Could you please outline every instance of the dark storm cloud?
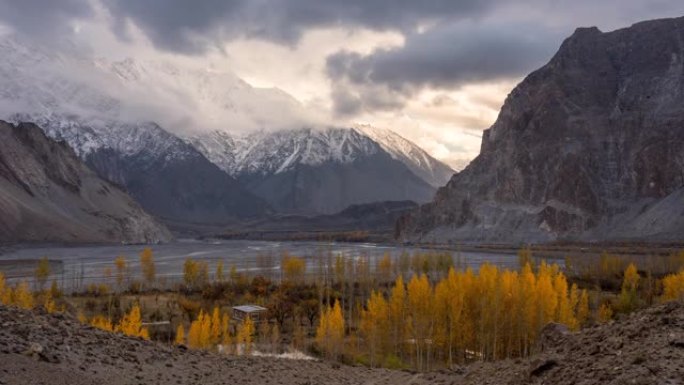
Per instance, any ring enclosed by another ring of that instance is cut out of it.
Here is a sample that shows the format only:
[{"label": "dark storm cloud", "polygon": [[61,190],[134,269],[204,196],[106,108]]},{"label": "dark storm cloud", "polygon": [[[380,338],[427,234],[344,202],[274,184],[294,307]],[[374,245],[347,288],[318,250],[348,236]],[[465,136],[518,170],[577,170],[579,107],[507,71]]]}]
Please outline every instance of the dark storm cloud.
[{"label": "dark storm cloud", "polygon": [[[363,87],[366,93],[371,89],[384,91],[399,100],[403,94],[406,98],[417,90],[427,87],[433,88],[452,89],[466,83],[518,77],[541,65],[550,58],[562,39],[561,34],[548,29],[541,34],[539,28],[524,25],[475,23],[439,24],[423,33],[407,34],[404,46],[390,49],[379,49],[368,55],[342,51],[327,58],[327,74],[338,89],[347,89],[348,94],[350,88]],[[364,96],[360,94],[356,110],[373,110],[373,100],[366,101]],[[346,115],[347,106],[335,104],[336,113]]]},{"label": "dark storm cloud", "polygon": [[9,26],[19,33],[38,38],[51,40],[60,35],[68,32],[70,22],[76,19],[89,17],[93,14],[90,4],[87,0],[0,0],[0,22]]},{"label": "dark storm cloud", "polygon": [[126,28],[127,21],[131,21],[146,34],[146,35],[158,48],[189,53],[197,53],[203,51],[210,42],[223,39],[226,31],[237,28],[238,15],[248,2],[248,0],[205,0],[199,1],[177,0],[113,0],[105,3],[114,17],[115,21],[115,32],[121,37],[126,38],[128,32]]},{"label": "dark storm cloud", "polygon": [[376,30],[395,30],[408,31],[425,21],[474,17],[482,14],[493,4],[494,0],[398,0],[350,0],[346,1],[330,0],[213,0],[192,2],[185,0],[112,0],[105,3],[117,21],[117,25],[124,25],[126,20],[132,21],[160,48],[189,52],[201,51],[213,42],[220,43],[224,40],[239,36],[257,37],[288,44],[295,43],[306,29],[317,27],[342,26],[360,26]]}]

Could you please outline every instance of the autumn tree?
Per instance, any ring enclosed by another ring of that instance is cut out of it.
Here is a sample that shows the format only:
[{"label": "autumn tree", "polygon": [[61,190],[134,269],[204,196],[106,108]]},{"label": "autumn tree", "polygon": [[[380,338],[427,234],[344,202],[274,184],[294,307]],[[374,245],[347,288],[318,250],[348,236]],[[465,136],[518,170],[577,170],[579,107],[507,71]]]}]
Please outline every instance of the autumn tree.
[{"label": "autumn tree", "polygon": [[34,272],[34,277],[38,286],[38,291],[43,291],[48,278],[50,274],[50,263],[47,257],[40,258],[40,260]]},{"label": "autumn tree", "polygon": [[306,262],[303,258],[286,255],[282,258],[281,267],[285,281],[292,282],[303,282],[304,275],[306,271]]},{"label": "autumn tree", "polygon": [[43,297],[43,307],[48,314],[51,314],[57,311],[57,306],[54,299],[52,295],[52,292],[53,291],[49,290],[44,292]]},{"label": "autumn tree", "polygon": [[624,272],[623,281],[619,301],[619,309],[625,312],[630,312],[634,310],[638,307],[638,294],[637,290],[639,285],[640,278],[636,266],[632,263],[630,263]]},{"label": "autumn tree", "polygon": [[156,275],[156,271],[152,249],[148,247],[149,248],[144,248],[140,255],[140,262],[142,273],[144,279],[149,285],[153,285],[155,281]]},{"label": "autumn tree", "polygon": [[128,264],[124,256],[118,256],[115,260],[116,276],[116,280],[118,288],[121,289],[125,281],[128,277],[127,276],[128,268]]},{"label": "autumn tree", "polygon": [[182,323],[180,323],[177,328],[176,330],[174,342],[177,345],[184,345],[185,343],[185,331],[184,327]]},{"label": "autumn tree", "polygon": [[382,283],[390,282],[392,274],[392,270],[393,266],[391,257],[389,253],[385,253],[381,259],[377,262],[376,271],[379,281]]},{"label": "autumn tree", "polygon": [[367,303],[366,308],[361,313],[360,329],[365,338],[367,344],[371,367],[374,367],[377,357],[381,357],[385,354],[389,339],[390,326],[389,307],[387,302],[382,294],[377,292],[373,291]]},{"label": "autumn tree", "polygon": [[214,307],[212,314],[211,323],[211,327],[210,342],[212,345],[216,345],[221,342],[222,322],[221,313],[218,307]]},{"label": "autumn tree", "polygon": [[222,260],[219,260],[216,265],[215,272],[215,281],[218,283],[222,283],[224,279],[224,264]]},{"label": "autumn tree", "polygon": [[403,279],[404,278],[400,275],[396,280],[390,294],[389,309],[391,336],[393,346],[394,354],[398,355],[400,352],[400,348],[403,342],[406,328],[405,322],[406,310],[406,291]]},{"label": "autumn tree", "polygon": [[419,276],[414,275],[407,285],[407,306],[408,314],[407,323],[409,327],[409,333],[412,338],[415,349],[415,365],[418,370],[429,365],[428,361],[430,352],[428,350],[431,343],[434,328],[433,307],[433,294],[431,286],[426,275],[423,274]]},{"label": "autumn tree", "polygon": [[671,274],[667,276],[663,279],[663,294],[661,298],[662,301],[684,300],[684,270],[683,270],[676,274]]},{"label": "autumn tree", "polygon": [[221,320],[221,344],[225,347],[232,345],[232,339],[230,331],[230,317],[228,313],[224,313]]},{"label": "autumn tree", "polygon": [[241,347],[243,354],[248,355],[251,353],[252,349],[253,335],[255,331],[255,326],[253,320],[248,316],[243,319],[243,320],[238,327],[236,339],[237,344]]},{"label": "autumn tree", "polygon": [[319,324],[316,331],[316,342],[323,352],[330,358],[337,358],[341,353],[344,347],[344,333],[345,323],[340,304],[336,299],[332,308],[326,307],[323,309],[319,318]]},{"label": "autumn tree", "polygon": [[8,287],[4,274],[0,271],[0,304],[9,305],[11,304],[12,296],[12,291],[10,287]]},{"label": "autumn tree", "polygon": [[187,342],[189,347],[195,349],[200,349],[208,347],[206,345],[205,347],[202,339],[202,335],[209,332],[203,332],[202,327],[207,324],[203,322],[206,316],[203,310],[201,310],[196,320],[192,321],[190,325],[187,338]]},{"label": "autumn tree", "polygon": [[32,309],[34,306],[34,298],[29,286],[29,285],[26,281],[22,281],[17,285],[13,291],[11,299],[11,303],[16,306],[25,309]]},{"label": "autumn tree", "polygon": [[129,336],[138,337],[145,339],[149,339],[149,333],[148,329],[142,326],[142,321],[140,307],[138,304],[135,304],[128,313],[123,316],[115,330]]},{"label": "autumn tree", "polygon": [[187,258],[183,265],[183,277],[184,283],[188,288],[192,289],[196,289],[200,287],[205,282],[201,282],[200,266],[200,262],[195,261],[191,258]]},{"label": "autumn tree", "polygon": [[602,303],[599,307],[597,311],[597,315],[596,318],[599,323],[605,323],[609,322],[612,318],[613,316],[613,312],[612,308],[609,303]]},{"label": "autumn tree", "polygon": [[576,319],[577,317],[578,325],[581,327],[586,325],[588,320],[589,314],[589,296],[586,290],[582,290],[577,307],[576,314],[577,314]]}]

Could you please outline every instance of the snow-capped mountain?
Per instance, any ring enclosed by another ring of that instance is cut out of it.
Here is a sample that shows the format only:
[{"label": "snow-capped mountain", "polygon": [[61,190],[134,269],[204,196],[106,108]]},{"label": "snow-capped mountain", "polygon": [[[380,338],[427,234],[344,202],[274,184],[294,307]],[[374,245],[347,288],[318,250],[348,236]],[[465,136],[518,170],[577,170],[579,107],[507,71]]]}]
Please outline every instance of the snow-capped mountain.
[{"label": "snow-capped mountain", "polygon": [[242,136],[234,136],[222,131],[215,131],[205,134],[188,137],[187,141],[198,149],[214,163],[235,177],[246,174],[260,174],[264,175],[275,174],[290,170],[297,165],[317,166],[327,162],[350,163],[359,157],[373,155],[380,151],[378,144],[354,130],[334,128],[318,129],[302,128],[302,129],[267,132],[263,131]]},{"label": "snow-capped mountain", "polygon": [[222,131],[188,137],[186,140],[203,153],[210,160],[242,182],[251,191],[265,199],[279,211],[310,214],[323,213],[327,214],[339,211],[350,205],[391,200],[412,200],[420,203],[432,197],[435,188],[419,177],[403,162],[408,156],[401,158],[388,152],[383,146],[356,128],[333,128],[319,129],[304,128],[293,130],[283,130],[272,132],[259,132],[244,136],[232,136]]},{"label": "snow-capped mountain", "polygon": [[354,129],[370,138],[376,142],[395,159],[400,161],[406,165],[411,171],[434,187],[438,188],[444,186],[451,178],[455,171],[450,167],[444,163],[434,158],[416,144],[399,135],[393,131],[367,125],[357,125]]},{"label": "snow-capped mountain", "polygon": [[[0,118],[15,122],[26,121],[36,122],[51,138],[66,141],[86,164],[100,176],[124,187],[150,213],[170,221],[225,223],[233,218],[258,216],[271,212],[267,203],[241,187],[237,181],[209,161],[193,147],[156,124],[140,118],[146,111],[154,116],[158,102],[136,104],[131,102],[144,98],[137,88],[126,83],[118,73],[123,73],[124,66],[112,66],[120,72],[102,70],[103,62],[56,54],[23,44],[11,37],[0,39],[0,55],[4,58],[0,63]],[[129,61],[126,65],[142,70]],[[80,72],[78,78],[73,75],[74,69]]]},{"label": "snow-capped mountain", "polygon": [[[212,221],[238,216],[259,215],[269,211],[268,204],[284,212],[333,213],[353,204],[393,200],[429,201],[437,186],[445,182],[450,170],[408,141],[388,131],[367,128],[300,128],[321,126],[295,99],[280,90],[254,88],[230,72],[174,64],[130,59],[115,61],[85,57],[75,53],[55,53],[47,48],[30,45],[11,36],[0,37],[0,119],[37,122],[52,138],[66,141],[86,163],[103,177],[123,186],[149,211],[161,217],[202,222],[209,216]],[[211,204],[223,207],[212,211]]]},{"label": "snow-capped mountain", "polygon": [[363,125],[352,128],[302,129],[271,132],[262,131],[242,136],[232,135],[222,130],[218,130],[205,134],[188,136],[186,140],[203,153],[209,159],[231,175],[236,176],[247,173],[273,174],[290,169],[297,164],[314,166],[329,162],[350,163],[358,157],[372,155],[383,150],[405,165],[415,174],[434,187],[440,187],[450,179],[454,172],[450,167],[432,157],[418,146],[390,130]]}]

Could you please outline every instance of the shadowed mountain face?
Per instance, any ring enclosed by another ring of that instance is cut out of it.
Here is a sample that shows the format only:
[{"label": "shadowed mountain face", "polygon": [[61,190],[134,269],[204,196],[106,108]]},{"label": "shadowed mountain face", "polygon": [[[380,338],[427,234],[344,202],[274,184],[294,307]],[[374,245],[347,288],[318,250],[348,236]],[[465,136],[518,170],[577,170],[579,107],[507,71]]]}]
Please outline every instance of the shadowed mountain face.
[{"label": "shadowed mountain face", "polygon": [[47,138],[40,128],[32,124],[13,125],[0,121],[0,221],[0,242],[120,242],[141,243],[167,241],[171,238],[169,231],[143,211],[135,201],[117,187],[101,179],[83,164],[67,145]]},{"label": "shadowed mountain face", "polygon": [[534,242],[566,238],[592,240],[617,240],[638,239],[663,240],[680,239],[684,229],[684,18],[642,22],[625,29],[604,33],[595,28],[581,28],[565,41],[549,63],[531,74],[510,93],[494,126],[484,132],[480,155],[438,192],[434,201],[401,220],[397,225],[398,235],[405,240]]},{"label": "shadowed mountain face", "polygon": [[122,186],[149,212],[161,218],[177,222],[213,224],[226,224],[237,220],[261,216],[272,212],[268,204],[243,188],[236,180],[213,164],[187,143],[152,123],[135,125],[115,123],[108,125],[95,127],[81,124],[76,120],[44,119],[44,127],[49,136],[66,141],[76,149],[87,164],[102,177]]}]

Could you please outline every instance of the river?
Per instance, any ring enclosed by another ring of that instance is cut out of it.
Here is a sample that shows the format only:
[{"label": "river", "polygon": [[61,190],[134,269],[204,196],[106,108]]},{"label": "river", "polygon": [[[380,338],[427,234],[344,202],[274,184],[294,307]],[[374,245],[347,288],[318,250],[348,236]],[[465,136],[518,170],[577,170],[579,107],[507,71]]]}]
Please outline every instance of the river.
[{"label": "river", "polygon": [[[138,245],[123,245],[63,247],[26,247],[8,251],[0,255],[0,269],[10,281],[25,280],[32,281],[34,269],[38,260],[46,256],[51,262],[52,275],[49,280],[55,280],[64,288],[78,288],[90,283],[113,281],[113,277],[105,274],[108,268],[114,271],[114,261],[117,256],[123,256],[127,258],[132,276],[140,276],[139,254],[146,246],[153,249],[157,278],[163,282],[178,282],[181,278],[185,259],[189,257],[194,259],[208,261],[211,272],[219,260],[223,261],[226,274],[232,265],[239,271],[257,274],[266,274],[272,276],[277,274],[280,259],[283,253],[307,258],[308,273],[315,273],[318,263],[328,255],[352,258],[368,257],[372,267],[377,259],[388,252],[395,261],[403,253],[427,252],[431,250],[422,248],[363,243],[348,243],[301,241],[274,242],[269,241],[228,240],[202,241],[196,240],[180,240],[175,242],[150,246]],[[470,267],[476,270],[486,261],[501,267],[518,268],[518,259],[516,255],[478,252],[463,252],[451,251],[454,263],[462,267]]]}]

